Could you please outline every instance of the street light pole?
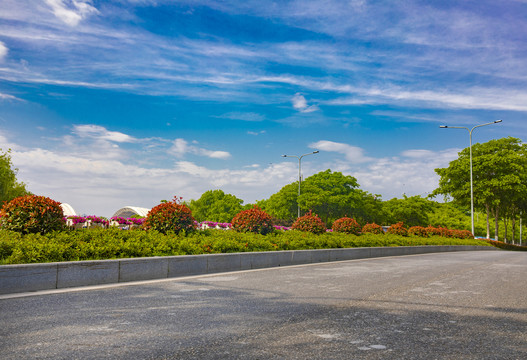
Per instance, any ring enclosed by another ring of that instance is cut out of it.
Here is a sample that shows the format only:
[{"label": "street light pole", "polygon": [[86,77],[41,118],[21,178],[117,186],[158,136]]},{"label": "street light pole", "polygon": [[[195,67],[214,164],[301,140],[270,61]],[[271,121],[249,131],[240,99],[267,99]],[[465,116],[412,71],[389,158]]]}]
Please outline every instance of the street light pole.
[{"label": "street light pole", "polygon": [[449,126],[441,125],[440,128],[466,129],[469,133],[469,141],[470,147],[469,145],[470,161],[470,183],[471,205],[471,223],[472,233],[475,237],[474,218],[474,207],[473,184],[473,177],[472,154],[472,133],[476,128],[484,126],[502,122],[502,120],[497,120],[492,122],[483,124],[477,125],[470,129],[466,127]]},{"label": "street light pole", "polygon": [[298,200],[300,196],[301,192],[301,159],[305,156],[319,153],[319,151],[318,150],[310,153],[304,154],[300,156],[292,155],[282,155],[282,157],[294,157],[298,159],[298,177],[299,181],[298,186],[298,196],[297,200],[298,210],[298,217],[300,217],[300,208]]}]

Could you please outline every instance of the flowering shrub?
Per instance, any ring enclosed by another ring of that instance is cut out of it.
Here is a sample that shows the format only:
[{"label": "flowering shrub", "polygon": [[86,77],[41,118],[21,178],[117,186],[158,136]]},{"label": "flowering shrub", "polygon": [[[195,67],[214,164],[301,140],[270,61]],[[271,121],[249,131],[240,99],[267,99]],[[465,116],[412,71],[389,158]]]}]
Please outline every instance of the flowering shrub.
[{"label": "flowering shrub", "polygon": [[91,216],[87,216],[86,219],[88,221],[92,224],[102,224],[107,226],[109,223],[109,222],[106,218],[102,217],[100,217],[93,215],[89,215]]},{"label": "flowering shrub", "polygon": [[413,226],[408,229],[408,235],[412,235],[422,237],[429,237],[429,234],[426,228],[421,226]]},{"label": "flowering shrub", "polygon": [[87,218],[82,216],[68,216],[66,219],[66,221],[67,225],[71,226],[74,225],[84,223],[86,222]]},{"label": "flowering shrub", "polygon": [[[115,223],[119,225],[132,225],[131,219],[126,218],[122,217],[115,216],[110,219],[111,221],[111,222]],[[137,220],[139,220],[138,218]]]},{"label": "flowering shrub", "polygon": [[323,221],[315,214],[310,211],[305,216],[300,217],[295,221],[290,229],[310,232],[316,234],[321,234],[326,232],[326,227]]},{"label": "flowering shrub", "polygon": [[426,230],[429,235],[435,235],[449,238],[468,239],[473,239],[474,237],[472,233],[468,230],[463,230],[449,229],[441,227],[437,227],[427,226]]},{"label": "flowering shrub", "polygon": [[450,230],[451,234],[453,238],[464,239],[473,239],[474,237],[474,235],[468,230]]},{"label": "flowering shrub", "polygon": [[259,208],[255,206],[251,209],[245,210],[238,213],[232,220],[232,229],[238,232],[250,232],[262,234],[264,235],[273,232],[274,228],[271,216],[264,211]]},{"label": "flowering shrub", "polygon": [[108,223],[112,226],[118,226],[125,229],[128,229],[130,225],[140,226],[144,224],[145,218],[136,218],[132,217],[128,218],[120,217],[112,217]]},{"label": "flowering shrub", "polygon": [[59,203],[47,197],[32,195],[29,195],[16,198],[5,204],[0,211],[0,226],[4,229],[20,232],[24,234],[33,233],[39,233],[44,234],[55,230],[59,230],[63,228],[65,223],[63,211]]},{"label": "flowering shrub", "polygon": [[290,230],[291,228],[286,226],[274,225],[274,227],[276,230],[285,231]]},{"label": "flowering shrub", "polygon": [[135,225],[142,226],[145,220],[144,218],[136,218],[130,217],[132,218],[127,218],[127,220],[130,224],[131,225]]},{"label": "flowering shrub", "polygon": [[433,227],[429,225],[426,229],[429,235],[435,235],[445,237],[452,237],[452,233],[450,229],[439,227]]},{"label": "flowering shrub", "polygon": [[228,229],[231,227],[231,223],[225,223],[210,221],[204,221],[200,223],[195,224],[201,229],[214,228],[224,229]]},{"label": "flowering shrub", "polygon": [[337,232],[341,232],[349,234],[353,234],[357,235],[360,233],[361,229],[360,225],[359,225],[355,219],[347,217],[343,217],[343,218],[338,219],[333,223],[332,227],[332,231]]},{"label": "flowering shrub", "polygon": [[151,209],[144,220],[143,227],[147,230],[156,230],[162,233],[166,233],[170,231],[177,233],[184,231],[188,232],[196,229],[196,224],[194,219],[191,214],[191,210],[186,205],[180,204],[178,198],[174,197],[172,201],[163,202]]},{"label": "flowering shrub", "polygon": [[392,234],[394,234],[404,236],[408,236],[408,232],[403,223],[402,222],[398,222],[398,223],[392,225],[388,228],[387,233]]},{"label": "flowering shrub", "polygon": [[384,234],[384,230],[383,230],[382,226],[378,225],[374,223],[370,223],[372,224],[367,224],[362,227],[362,233],[383,234]]}]

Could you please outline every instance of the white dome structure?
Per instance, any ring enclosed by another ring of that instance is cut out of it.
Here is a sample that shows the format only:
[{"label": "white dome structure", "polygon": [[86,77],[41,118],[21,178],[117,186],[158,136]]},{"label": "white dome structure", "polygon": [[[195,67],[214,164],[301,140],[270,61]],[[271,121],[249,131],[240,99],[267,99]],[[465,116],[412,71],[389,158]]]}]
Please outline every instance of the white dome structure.
[{"label": "white dome structure", "polygon": [[144,217],[147,215],[150,210],[149,208],[136,207],[132,206],[127,206],[118,210],[114,213],[112,217],[121,217],[128,218],[134,215],[138,215]]},{"label": "white dome structure", "polygon": [[72,206],[66,203],[61,203],[60,206],[62,209],[65,217],[66,216],[75,216],[77,215],[75,211]]}]

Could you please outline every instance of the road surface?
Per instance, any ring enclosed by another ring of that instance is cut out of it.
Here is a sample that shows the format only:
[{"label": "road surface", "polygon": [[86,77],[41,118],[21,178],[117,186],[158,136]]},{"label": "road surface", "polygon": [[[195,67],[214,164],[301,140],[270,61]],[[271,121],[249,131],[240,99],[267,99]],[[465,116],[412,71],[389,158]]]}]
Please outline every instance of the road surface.
[{"label": "road surface", "polygon": [[0,297],[0,359],[327,359],[527,359],[527,253],[498,251],[443,253],[358,260],[210,275],[123,285],[94,287],[87,290],[71,289]]}]

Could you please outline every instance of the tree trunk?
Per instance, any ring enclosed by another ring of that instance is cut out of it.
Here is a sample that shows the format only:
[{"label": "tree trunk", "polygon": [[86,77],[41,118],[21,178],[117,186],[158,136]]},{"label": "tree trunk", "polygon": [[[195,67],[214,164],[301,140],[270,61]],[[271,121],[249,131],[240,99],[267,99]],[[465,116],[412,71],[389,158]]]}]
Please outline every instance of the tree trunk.
[{"label": "tree trunk", "polygon": [[498,241],[499,239],[499,208],[497,207],[496,206],[494,215],[495,219],[495,241]]},{"label": "tree trunk", "polygon": [[504,242],[507,242],[508,240],[508,219],[505,215],[503,220],[504,226]]},{"label": "tree trunk", "polygon": [[512,242],[514,245],[515,241],[516,229],[515,230],[516,223],[515,214],[514,214],[511,220],[512,230]]},{"label": "tree trunk", "polygon": [[486,238],[489,239],[490,239],[490,229],[489,212],[489,205],[487,204],[485,204],[486,214]]}]

